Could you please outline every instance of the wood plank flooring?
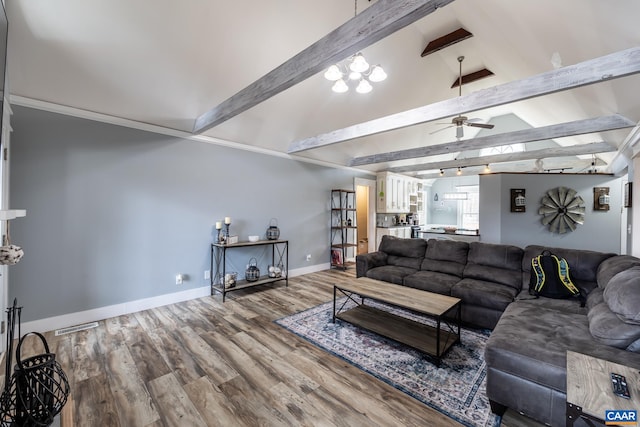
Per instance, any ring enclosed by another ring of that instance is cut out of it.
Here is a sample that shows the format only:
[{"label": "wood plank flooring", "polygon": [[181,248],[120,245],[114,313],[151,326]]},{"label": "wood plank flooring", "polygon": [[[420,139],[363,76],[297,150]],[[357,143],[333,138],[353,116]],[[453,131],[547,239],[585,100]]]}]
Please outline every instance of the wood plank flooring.
[{"label": "wood plank flooring", "polygon": [[[230,293],[222,304],[220,294],[100,321],[97,328],[56,337],[50,331],[45,336],[69,378],[72,394],[61,419],[62,426],[138,427],[206,426],[455,426],[459,424],[345,362],[321,350],[274,324],[273,320],[331,300],[333,283],[353,279],[354,271],[330,270],[289,278],[289,288],[282,283]],[[510,413],[503,421],[502,426],[537,425]],[[42,350],[25,345],[22,352],[27,356]]]}]

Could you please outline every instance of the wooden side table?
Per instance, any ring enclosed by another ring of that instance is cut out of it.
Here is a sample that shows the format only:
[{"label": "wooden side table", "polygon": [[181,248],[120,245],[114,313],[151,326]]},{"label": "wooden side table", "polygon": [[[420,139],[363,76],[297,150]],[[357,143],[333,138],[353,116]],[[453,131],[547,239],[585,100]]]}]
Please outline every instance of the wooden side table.
[{"label": "wooden side table", "polygon": [[[571,351],[567,351],[567,395],[566,426],[573,426],[576,419],[581,418],[586,421],[589,425],[593,426],[592,421],[604,423],[605,410],[638,410],[640,406],[640,373],[637,368],[633,368]],[[612,372],[620,374],[626,377],[630,393],[630,399],[626,399],[613,394],[610,376]]]}]

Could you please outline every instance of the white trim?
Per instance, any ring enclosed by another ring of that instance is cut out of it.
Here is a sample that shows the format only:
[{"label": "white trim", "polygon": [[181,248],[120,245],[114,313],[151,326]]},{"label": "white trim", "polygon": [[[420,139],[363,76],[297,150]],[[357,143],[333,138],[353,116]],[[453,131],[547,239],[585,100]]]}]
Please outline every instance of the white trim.
[{"label": "white trim", "polygon": [[268,155],[276,157],[299,161],[337,169],[347,170],[355,172],[374,174],[374,173],[355,168],[329,162],[317,160],[250,145],[235,142],[219,138],[202,135],[197,135],[184,131],[151,124],[89,111],[67,106],[52,103],[16,95],[10,95],[11,103],[21,106],[100,122],[181,138],[192,141],[200,142]]},{"label": "white trim", "polygon": [[[210,290],[209,286],[205,286],[174,293],[157,296],[94,309],[26,322],[21,325],[21,329],[26,332],[36,331],[42,333],[85,323],[93,322],[163,306],[193,299],[210,296]],[[330,263],[321,264],[297,269],[289,271],[289,277],[293,277],[305,274],[326,270],[330,268]]]}]

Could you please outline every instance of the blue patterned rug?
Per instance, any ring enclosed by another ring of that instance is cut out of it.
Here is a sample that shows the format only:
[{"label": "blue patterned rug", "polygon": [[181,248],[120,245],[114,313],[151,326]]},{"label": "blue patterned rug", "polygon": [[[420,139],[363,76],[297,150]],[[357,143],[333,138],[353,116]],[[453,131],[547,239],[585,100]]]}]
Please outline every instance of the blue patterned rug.
[{"label": "blue patterned rug", "polygon": [[[335,324],[331,323],[332,311],[332,302],[328,302],[293,315],[278,319],[276,323],[324,350],[341,358],[466,426],[479,427],[500,426],[500,418],[491,413],[489,403],[485,393],[486,369],[483,354],[489,331],[461,328],[461,343],[454,345],[444,357],[439,368],[434,365],[430,357],[418,351],[337,319]],[[431,321],[415,314],[375,303],[369,300],[368,305],[374,305],[423,323],[430,323]]]}]

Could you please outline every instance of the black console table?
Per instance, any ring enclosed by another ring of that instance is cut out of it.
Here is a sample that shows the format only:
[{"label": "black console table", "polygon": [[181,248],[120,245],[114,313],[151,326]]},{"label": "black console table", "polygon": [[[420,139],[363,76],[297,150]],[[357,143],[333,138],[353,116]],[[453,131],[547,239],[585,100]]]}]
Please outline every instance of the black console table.
[{"label": "black console table", "polygon": [[[222,293],[224,303],[226,297],[226,293],[238,290],[284,280],[287,287],[288,285],[288,240],[262,240],[255,242],[242,242],[230,244],[211,243],[211,295],[216,291]],[[225,283],[227,256],[227,251],[239,248],[255,247],[256,246],[271,246],[271,266],[281,266],[281,275],[277,277],[269,277],[269,273],[268,269],[261,269],[261,277],[256,281],[237,280],[233,287],[226,287]]]}]

